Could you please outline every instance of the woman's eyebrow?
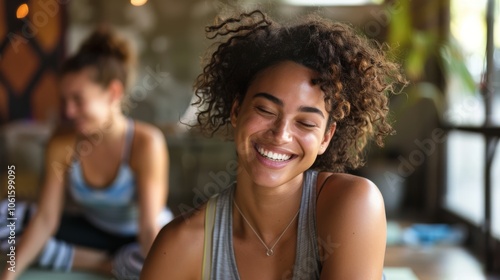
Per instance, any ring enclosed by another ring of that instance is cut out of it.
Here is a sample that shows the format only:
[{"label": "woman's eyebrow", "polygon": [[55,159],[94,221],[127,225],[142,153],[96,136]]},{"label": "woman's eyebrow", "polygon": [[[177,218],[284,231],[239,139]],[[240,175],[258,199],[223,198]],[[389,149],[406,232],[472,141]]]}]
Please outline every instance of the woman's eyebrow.
[{"label": "woman's eyebrow", "polygon": [[319,114],[324,120],[325,117],[322,111],[315,107],[304,106],[300,106],[299,109],[300,112],[313,113]]},{"label": "woman's eyebrow", "polygon": [[[255,94],[252,99],[259,98],[264,98],[272,102],[281,107],[285,106],[284,105],[284,102],[280,99],[268,93],[262,92]],[[322,118],[326,118],[325,117],[322,111],[315,107],[305,106],[300,106],[299,109],[300,112],[313,113],[319,114]]]},{"label": "woman's eyebrow", "polygon": [[284,102],[280,99],[268,93],[261,92],[254,95],[253,98],[254,99],[259,97],[264,98],[282,107],[284,106]]}]

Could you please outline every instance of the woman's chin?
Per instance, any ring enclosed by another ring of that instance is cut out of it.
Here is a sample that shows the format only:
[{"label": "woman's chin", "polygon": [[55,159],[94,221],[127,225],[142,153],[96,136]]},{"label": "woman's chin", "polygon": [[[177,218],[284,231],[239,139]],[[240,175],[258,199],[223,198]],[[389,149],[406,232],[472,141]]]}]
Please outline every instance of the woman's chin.
[{"label": "woman's chin", "polygon": [[88,123],[82,122],[74,122],[74,127],[77,133],[85,135],[86,134],[90,133],[92,130],[89,125]]},{"label": "woman's chin", "polygon": [[287,176],[283,176],[282,172],[270,169],[271,170],[253,170],[252,174],[249,176],[252,178],[253,184],[263,187],[270,188],[278,187],[287,181],[284,177],[286,177]]}]

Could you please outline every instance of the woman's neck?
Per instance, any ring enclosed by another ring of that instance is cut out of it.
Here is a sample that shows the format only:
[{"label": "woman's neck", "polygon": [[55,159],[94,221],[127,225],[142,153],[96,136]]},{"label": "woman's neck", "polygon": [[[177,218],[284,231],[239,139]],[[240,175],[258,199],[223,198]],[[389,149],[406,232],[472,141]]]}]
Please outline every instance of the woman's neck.
[{"label": "woman's neck", "polygon": [[84,137],[94,140],[93,142],[110,143],[115,145],[122,139],[127,128],[127,118],[122,114],[115,114],[107,120],[99,127],[94,131],[88,134],[84,135]]},{"label": "woman's neck", "polygon": [[[234,198],[244,216],[261,237],[268,242],[273,241],[283,230],[295,215],[299,209],[302,195],[302,184],[304,175],[302,174],[280,186],[272,187],[266,187],[255,185],[243,171],[238,175]],[[246,227],[245,222],[237,211],[233,211],[235,214],[234,226],[242,228]]]}]

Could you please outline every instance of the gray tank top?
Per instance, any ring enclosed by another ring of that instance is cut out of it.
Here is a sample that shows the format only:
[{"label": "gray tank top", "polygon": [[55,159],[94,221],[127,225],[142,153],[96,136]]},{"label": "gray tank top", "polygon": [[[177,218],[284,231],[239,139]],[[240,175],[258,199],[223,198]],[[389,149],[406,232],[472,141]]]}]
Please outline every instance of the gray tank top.
[{"label": "gray tank top", "polygon": [[[316,218],[316,188],[317,172],[309,170],[304,173],[301,202],[298,219],[298,225],[296,255],[293,271],[293,280],[300,280],[305,279],[310,280],[319,279],[321,267],[317,241]],[[215,207],[215,221],[213,227],[212,244],[212,251],[210,269],[210,279],[223,280],[229,279],[236,280],[240,279],[235,260],[232,235],[233,227],[232,209],[234,186],[222,191],[217,198],[217,203]]]}]

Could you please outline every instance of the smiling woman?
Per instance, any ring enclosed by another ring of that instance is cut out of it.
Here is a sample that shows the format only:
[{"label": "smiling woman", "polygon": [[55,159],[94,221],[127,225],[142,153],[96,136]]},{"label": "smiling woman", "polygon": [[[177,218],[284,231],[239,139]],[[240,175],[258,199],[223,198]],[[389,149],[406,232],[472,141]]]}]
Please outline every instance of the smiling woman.
[{"label": "smiling woman", "polygon": [[[312,165],[318,155],[324,153],[335,129],[335,124],[327,126],[327,118],[328,114],[320,87],[310,83],[317,75],[313,70],[294,62],[286,60],[273,65],[258,73],[248,89],[243,102],[234,102],[231,123],[234,128],[234,134],[240,168],[246,170],[245,174],[249,176],[253,182],[261,186],[280,186],[295,178],[299,187],[301,178],[297,176]],[[292,93],[294,98],[289,98]]]},{"label": "smiling woman", "polygon": [[372,138],[381,146],[383,137],[393,130],[386,120],[388,93],[392,93],[397,83],[405,83],[398,66],[386,60],[383,51],[355,33],[350,27],[315,17],[307,17],[296,23],[282,26],[274,22],[259,10],[222,20],[206,28],[209,39],[221,38],[208,53],[206,64],[194,85],[199,104],[198,128],[210,135],[222,131],[235,142],[239,165],[235,184],[210,200],[196,211],[178,218],[162,229],[147,258],[142,275],[144,279],[201,279],[381,279],[385,251],[386,225],[383,201],[377,187],[366,179],[342,173],[363,164],[362,149]]}]

